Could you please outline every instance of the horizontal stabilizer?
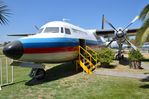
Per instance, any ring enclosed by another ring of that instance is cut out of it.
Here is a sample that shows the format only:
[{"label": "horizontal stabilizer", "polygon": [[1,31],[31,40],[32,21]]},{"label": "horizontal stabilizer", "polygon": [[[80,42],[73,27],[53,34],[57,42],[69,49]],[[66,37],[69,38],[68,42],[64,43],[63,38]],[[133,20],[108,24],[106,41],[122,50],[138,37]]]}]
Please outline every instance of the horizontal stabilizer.
[{"label": "horizontal stabilizer", "polygon": [[27,36],[34,35],[36,34],[9,34],[6,36]]}]

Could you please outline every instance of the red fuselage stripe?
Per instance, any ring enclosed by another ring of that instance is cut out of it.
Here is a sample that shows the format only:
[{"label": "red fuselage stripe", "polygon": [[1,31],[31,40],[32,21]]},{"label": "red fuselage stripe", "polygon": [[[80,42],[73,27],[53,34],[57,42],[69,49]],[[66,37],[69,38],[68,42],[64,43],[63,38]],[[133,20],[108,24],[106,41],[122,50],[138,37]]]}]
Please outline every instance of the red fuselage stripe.
[{"label": "red fuselage stripe", "polygon": [[77,51],[78,49],[78,47],[63,47],[59,48],[25,48],[24,51],[25,54],[29,54],[42,53],[53,53],[60,52],[73,51]]}]

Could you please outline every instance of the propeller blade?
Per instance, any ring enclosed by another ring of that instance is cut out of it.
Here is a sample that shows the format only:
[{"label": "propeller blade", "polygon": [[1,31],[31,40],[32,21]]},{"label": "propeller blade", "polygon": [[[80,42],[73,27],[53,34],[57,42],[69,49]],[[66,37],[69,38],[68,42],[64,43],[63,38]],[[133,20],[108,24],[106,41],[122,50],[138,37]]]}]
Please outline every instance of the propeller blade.
[{"label": "propeller blade", "polygon": [[104,18],[104,21],[108,23],[116,32],[118,32],[116,28],[109,22]]},{"label": "propeller blade", "polygon": [[139,19],[139,16],[137,16],[124,28],[123,31],[124,31],[130,26],[138,19]]},{"label": "propeller blade", "polygon": [[111,46],[111,44],[114,40],[115,39],[112,40],[108,43],[106,47],[109,47],[110,44]]},{"label": "propeller blade", "polygon": [[129,44],[130,44],[133,49],[136,50],[137,50],[137,47],[133,44],[126,38],[125,39],[128,43]]},{"label": "propeller blade", "polygon": [[137,16],[130,22],[133,23],[138,19],[139,19],[139,16]]}]

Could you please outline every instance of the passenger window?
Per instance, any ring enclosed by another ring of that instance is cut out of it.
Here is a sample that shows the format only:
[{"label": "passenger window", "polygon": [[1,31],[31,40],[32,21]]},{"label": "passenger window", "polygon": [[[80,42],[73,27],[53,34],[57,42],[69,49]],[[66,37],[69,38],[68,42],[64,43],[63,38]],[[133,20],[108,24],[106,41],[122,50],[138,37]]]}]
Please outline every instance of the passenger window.
[{"label": "passenger window", "polygon": [[64,33],[63,27],[61,27],[61,33]]},{"label": "passenger window", "polygon": [[65,33],[67,34],[71,34],[70,29],[66,28],[65,29]]}]

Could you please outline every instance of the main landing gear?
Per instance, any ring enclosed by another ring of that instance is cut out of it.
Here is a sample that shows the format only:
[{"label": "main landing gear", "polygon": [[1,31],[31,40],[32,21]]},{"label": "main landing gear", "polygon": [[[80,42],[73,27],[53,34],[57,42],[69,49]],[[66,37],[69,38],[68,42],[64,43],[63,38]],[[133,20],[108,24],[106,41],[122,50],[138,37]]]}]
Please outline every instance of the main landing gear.
[{"label": "main landing gear", "polygon": [[119,60],[123,60],[124,59],[124,55],[120,53],[119,52],[116,56],[116,59]]}]

